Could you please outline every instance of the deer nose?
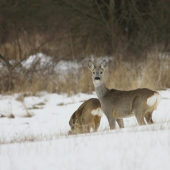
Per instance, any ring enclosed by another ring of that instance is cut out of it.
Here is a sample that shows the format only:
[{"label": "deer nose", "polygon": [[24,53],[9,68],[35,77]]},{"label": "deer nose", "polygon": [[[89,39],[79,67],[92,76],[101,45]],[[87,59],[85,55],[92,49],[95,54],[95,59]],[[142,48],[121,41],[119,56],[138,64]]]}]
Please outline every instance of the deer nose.
[{"label": "deer nose", "polygon": [[100,80],[100,77],[95,77],[95,80]]}]

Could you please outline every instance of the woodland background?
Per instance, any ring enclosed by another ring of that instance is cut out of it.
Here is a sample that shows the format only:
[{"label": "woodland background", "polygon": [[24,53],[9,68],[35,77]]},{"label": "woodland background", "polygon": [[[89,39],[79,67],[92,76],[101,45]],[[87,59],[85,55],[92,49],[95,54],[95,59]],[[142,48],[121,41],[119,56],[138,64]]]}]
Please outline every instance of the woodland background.
[{"label": "woodland background", "polygon": [[[169,54],[170,50],[170,0],[88,0],[84,1],[78,0],[6,0],[0,0],[0,93],[27,91],[35,92],[45,90],[50,92],[65,93],[71,94],[81,92],[91,93],[94,90],[91,79],[91,74],[87,67],[87,63],[88,59],[107,58],[109,61],[107,84],[110,88],[126,89],[133,89],[139,87],[147,87],[155,89],[162,89],[170,87],[170,58]],[[38,54],[38,52],[51,57],[53,65],[46,65],[41,68],[38,59],[29,69],[23,67],[22,62],[27,60],[30,56]],[[55,71],[55,66],[61,61],[65,61],[78,64],[79,66],[64,74]]]}]

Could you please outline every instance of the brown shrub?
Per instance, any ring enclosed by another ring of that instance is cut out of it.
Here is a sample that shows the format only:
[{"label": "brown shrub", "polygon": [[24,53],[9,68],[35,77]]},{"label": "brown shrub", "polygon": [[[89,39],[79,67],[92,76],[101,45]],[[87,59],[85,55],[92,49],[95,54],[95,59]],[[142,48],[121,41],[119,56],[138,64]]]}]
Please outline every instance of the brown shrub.
[{"label": "brown shrub", "polygon": [[[138,62],[139,61],[125,61],[122,59],[118,59],[112,58],[112,60],[108,62],[108,68],[106,72],[106,83],[109,88],[114,88],[124,90],[128,90],[138,88],[144,88],[144,87],[158,90],[159,89],[164,89],[170,87],[170,59],[168,55],[164,54],[160,54],[157,52],[147,54],[146,60]],[[69,95],[75,94],[81,92],[86,93],[90,93],[94,91],[94,87],[92,83],[91,73],[87,67],[87,62],[80,62],[80,67],[67,70],[67,73],[57,72],[53,71],[53,73],[48,72],[48,68],[44,68],[47,70],[33,71],[32,70],[31,74],[25,74],[23,77],[23,73],[14,73],[18,75],[13,77],[13,84],[14,86],[12,92],[31,92],[35,95],[39,91],[47,91],[52,93],[56,92],[57,93],[66,93]],[[8,86],[6,79],[1,78],[1,89]]]}]

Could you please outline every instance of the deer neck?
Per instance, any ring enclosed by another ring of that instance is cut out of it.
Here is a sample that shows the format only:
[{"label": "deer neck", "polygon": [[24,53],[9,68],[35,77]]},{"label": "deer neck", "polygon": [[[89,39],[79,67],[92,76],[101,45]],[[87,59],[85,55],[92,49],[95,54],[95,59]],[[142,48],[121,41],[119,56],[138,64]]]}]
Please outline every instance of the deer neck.
[{"label": "deer neck", "polygon": [[105,83],[102,83],[102,84],[96,87],[95,88],[96,93],[98,98],[100,99],[98,100],[102,99],[102,97],[110,90],[106,87]]}]

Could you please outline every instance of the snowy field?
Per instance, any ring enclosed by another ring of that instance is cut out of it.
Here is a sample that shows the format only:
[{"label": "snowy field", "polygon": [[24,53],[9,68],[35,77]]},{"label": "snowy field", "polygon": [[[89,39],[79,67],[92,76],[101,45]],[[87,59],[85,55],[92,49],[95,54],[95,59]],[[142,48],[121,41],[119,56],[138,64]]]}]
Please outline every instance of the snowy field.
[{"label": "snowy field", "polygon": [[[68,136],[68,132],[70,128],[68,123],[71,116],[76,109],[80,106],[82,102],[92,97],[96,98],[96,94],[80,94],[69,97],[66,95],[51,94],[44,92],[38,93],[35,97],[28,93],[29,94],[0,95],[0,164],[0,170],[73,170],[113,170],[111,169],[120,170],[161,170],[170,170],[170,90],[160,91],[162,98],[162,100],[157,109],[153,115],[154,125],[139,126],[134,118],[124,119],[125,125],[125,129],[119,129],[117,125],[116,130],[109,130],[108,122],[105,116],[102,117],[101,123],[98,132],[94,133]],[[15,118],[7,118],[12,115]]]}]

